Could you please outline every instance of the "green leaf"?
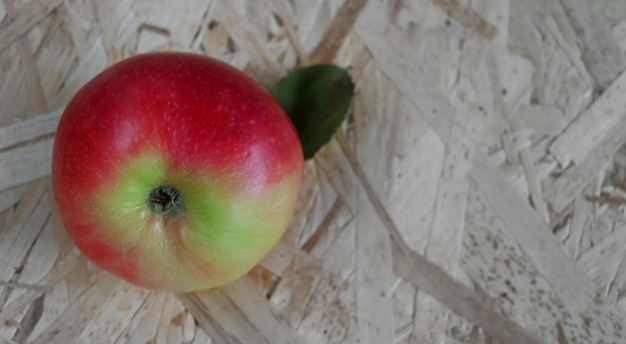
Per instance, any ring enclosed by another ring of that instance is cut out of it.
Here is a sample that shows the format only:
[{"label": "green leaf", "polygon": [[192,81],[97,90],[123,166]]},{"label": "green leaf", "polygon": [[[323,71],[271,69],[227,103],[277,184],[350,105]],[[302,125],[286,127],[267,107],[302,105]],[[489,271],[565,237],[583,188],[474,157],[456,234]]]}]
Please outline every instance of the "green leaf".
[{"label": "green leaf", "polygon": [[300,139],[305,159],[310,159],[323,146],[328,143],[345,119],[354,94],[354,84],[347,69],[328,64],[322,64],[298,69],[276,83],[271,89],[272,94],[292,120]]}]

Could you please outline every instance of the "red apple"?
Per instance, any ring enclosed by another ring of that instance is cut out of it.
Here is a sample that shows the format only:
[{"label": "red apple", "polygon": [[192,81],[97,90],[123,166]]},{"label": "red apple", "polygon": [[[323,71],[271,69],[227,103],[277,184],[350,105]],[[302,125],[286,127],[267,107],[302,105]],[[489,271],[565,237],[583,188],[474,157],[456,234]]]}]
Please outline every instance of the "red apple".
[{"label": "red apple", "polygon": [[78,248],[96,265],[125,280],[150,289],[180,292],[210,288],[230,282],[245,274],[267,254],[280,238],[292,217],[303,174],[303,155],[297,134],[290,120],[271,95],[246,75],[225,63],[199,55],[180,53],[152,53],[133,57],[117,63],[94,78],[75,95],[61,117],[53,148],[52,179],[53,192],[65,227]]}]

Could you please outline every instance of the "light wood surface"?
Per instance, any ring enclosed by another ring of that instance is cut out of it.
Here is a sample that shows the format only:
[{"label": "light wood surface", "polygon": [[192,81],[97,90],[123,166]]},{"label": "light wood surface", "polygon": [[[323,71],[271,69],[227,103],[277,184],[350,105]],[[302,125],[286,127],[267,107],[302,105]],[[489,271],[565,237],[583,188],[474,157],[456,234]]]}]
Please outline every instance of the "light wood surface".
[{"label": "light wood surface", "polygon": [[[113,0],[1,0],[0,5],[0,343],[108,343],[269,344],[292,343],[398,344],[626,343],[626,73],[626,2],[617,0]],[[108,66],[134,54],[160,50],[191,51],[216,57],[242,69],[266,87],[299,66],[330,62],[349,67],[358,89],[347,122],[334,139],[306,164],[305,179],[295,216],[284,238],[264,260],[240,281],[214,290],[177,295],[144,290],[124,283],[94,267],[76,250],[61,226],[49,188],[51,150],[56,124],[66,103],[85,82]]]}]

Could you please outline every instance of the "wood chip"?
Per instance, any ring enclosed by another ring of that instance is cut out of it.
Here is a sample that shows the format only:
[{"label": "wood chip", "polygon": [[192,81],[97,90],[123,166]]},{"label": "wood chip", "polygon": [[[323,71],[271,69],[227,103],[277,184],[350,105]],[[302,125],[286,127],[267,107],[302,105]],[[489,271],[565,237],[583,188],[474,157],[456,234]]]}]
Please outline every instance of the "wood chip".
[{"label": "wood chip", "polygon": [[102,273],[97,283],[90,288],[82,295],[51,325],[39,336],[31,342],[37,344],[60,342],[69,343],[75,341],[85,329],[88,324],[93,320],[91,315],[98,311],[106,301],[112,291],[121,282],[116,278],[106,273]]},{"label": "wood chip", "polygon": [[530,333],[513,322],[490,309],[475,292],[452,278],[434,264],[421,255],[409,249],[403,241],[399,232],[381,202],[375,194],[364,173],[358,164],[345,139],[339,132],[336,136],[343,150],[376,212],[382,221],[392,240],[392,250],[395,274],[400,277],[412,283],[419,289],[430,295],[454,312],[482,327],[491,335],[508,343],[541,343],[537,336]]},{"label": "wood chip", "polygon": [[328,63],[334,59],[347,36],[367,2],[366,0],[355,0],[345,2],[339,9],[337,14],[322,38],[321,37],[320,43],[311,54],[309,59],[311,63]]},{"label": "wood chip", "polygon": [[623,66],[622,57],[617,43],[611,32],[608,24],[604,21],[592,15],[591,9],[588,3],[582,0],[559,0],[569,18],[570,22],[582,44],[582,58],[591,74],[601,90],[609,86],[619,73]]},{"label": "wood chip", "polygon": [[191,312],[202,327],[216,344],[243,343],[305,343],[295,333],[277,319],[270,311],[266,301],[253,286],[250,281],[244,278],[233,285],[205,292],[192,294],[179,294],[178,297]]},{"label": "wood chip", "polygon": [[50,171],[53,139],[48,139],[43,141],[38,142],[0,153],[0,191],[8,189],[34,180],[49,175]]},{"label": "wood chip", "polygon": [[167,294],[163,293],[154,294],[146,298],[145,301],[141,307],[134,315],[131,321],[121,335],[116,340],[115,344],[143,344],[153,340],[157,333],[159,325],[159,321],[166,300]]},{"label": "wood chip", "polygon": [[478,13],[472,9],[463,5],[457,0],[435,0],[434,3],[450,16],[460,22],[460,23],[476,33],[488,39],[493,38],[497,32],[495,27],[489,23]]},{"label": "wood chip", "polygon": [[[448,139],[445,156],[437,193],[437,199],[434,210],[435,213],[427,246],[425,256],[444,271],[453,277],[457,276],[463,238],[468,185],[471,166],[473,145],[470,141],[468,123],[461,120],[461,124],[453,124]],[[412,341],[417,343],[430,341],[442,343],[448,330],[448,311],[431,297],[418,292],[415,307],[413,330],[411,335]]]},{"label": "wood chip", "polygon": [[331,344],[340,342],[346,335],[350,321],[354,312],[354,283],[350,283],[349,279],[343,279],[338,275],[328,272],[324,272],[311,297],[308,301],[303,318],[296,331],[309,343],[322,342]]},{"label": "wood chip", "polygon": [[[39,181],[32,184],[27,193],[22,204],[20,204],[9,224],[7,230],[0,233],[0,261],[4,262],[0,266],[0,280],[9,281],[24,268],[25,260],[31,251],[32,245],[40,234],[50,214],[50,208],[45,195],[47,184],[45,181]],[[0,304],[4,304],[9,291],[7,288],[0,287],[0,295],[3,295]]]},{"label": "wood chip", "polygon": [[122,332],[129,324],[138,310],[143,304],[148,292],[125,283],[118,283],[115,287],[102,307],[98,310],[82,332],[76,343],[85,343],[104,342],[120,336]]},{"label": "wood chip", "polygon": [[278,316],[292,328],[298,328],[304,314],[307,305],[321,276],[322,271],[322,267],[295,254],[290,265],[284,272],[270,299],[272,308]]},{"label": "wood chip", "polygon": [[13,206],[21,200],[26,190],[26,184],[13,187],[0,192],[0,211],[3,211]]},{"label": "wood chip", "polygon": [[16,145],[20,143],[35,139],[45,135],[51,134],[55,132],[59,120],[63,110],[57,110],[49,113],[45,114],[4,127],[0,128],[0,150]]},{"label": "wood chip", "polygon": [[394,335],[393,309],[390,291],[394,281],[391,252],[392,248],[388,234],[381,230],[382,225],[364,194],[359,194],[358,214],[356,220],[357,233],[356,238],[356,300],[357,334],[358,342],[371,343],[380,343],[393,341]]},{"label": "wood chip", "polygon": [[20,8],[18,12],[13,16],[12,20],[6,21],[0,25],[0,52],[1,52],[25,34],[36,25],[64,1],[60,0],[46,0],[34,2]]},{"label": "wood chip", "polygon": [[563,172],[547,189],[545,197],[553,212],[561,212],[595,177],[608,167],[620,146],[626,142],[626,133],[622,130],[622,126],[626,124],[626,120],[623,120],[609,129],[609,131],[603,135],[600,142],[594,145],[590,151],[576,164]]},{"label": "wood chip", "polygon": [[570,260],[562,249],[557,239],[550,232],[545,223],[510,187],[502,176],[491,168],[484,154],[476,153],[473,165],[472,178],[488,199],[488,203],[506,223],[509,235],[514,236],[520,246],[534,262],[539,270],[546,278],[555,291],[572,311],[581,311],[593,303],[594,289],[589,278]]},{"label": "wood chip", "polygon": [[571,124],[568,127],[554,142],[550,147],[550,153],[560,162],[564,165],[574,162],[576,164],[580,164],[587,155],[605,139],[613,128],[619,125],[625,116],[626,100],[622,95],[626,87],[626,73],[624,73],[614,82],[590,108]]}]

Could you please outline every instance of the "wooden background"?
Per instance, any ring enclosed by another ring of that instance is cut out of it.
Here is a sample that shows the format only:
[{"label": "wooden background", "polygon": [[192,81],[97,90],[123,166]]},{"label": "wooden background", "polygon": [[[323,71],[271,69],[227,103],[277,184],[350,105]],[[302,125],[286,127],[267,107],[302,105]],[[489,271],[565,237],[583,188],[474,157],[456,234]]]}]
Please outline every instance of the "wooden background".
[{"label": "wooden background", "polygon": [[[361,343],[468,343],[472,344],[559,343],[626,343],[626,218],[623,206],[626,202],[626,77],[623,72],[626,43],[626,3],[622,0],[159,0],[1,0],[0,13],[0,344],[11,343]],[[296,67],[328,61],[350,67],[358,89],[348,121],[336,138],[306,165],[306,176],[297,213],[282,241],[260,265],[237,283],[210,291],[177,295],[146,291],[124,283],[90,265],[66,237],[56,215],[49,187],[50,152],[56,123],[65,104],[86,81],[112,63],[134,54],[157,50],[192,51],[216,57],[244,70],[267,87]]]}]

